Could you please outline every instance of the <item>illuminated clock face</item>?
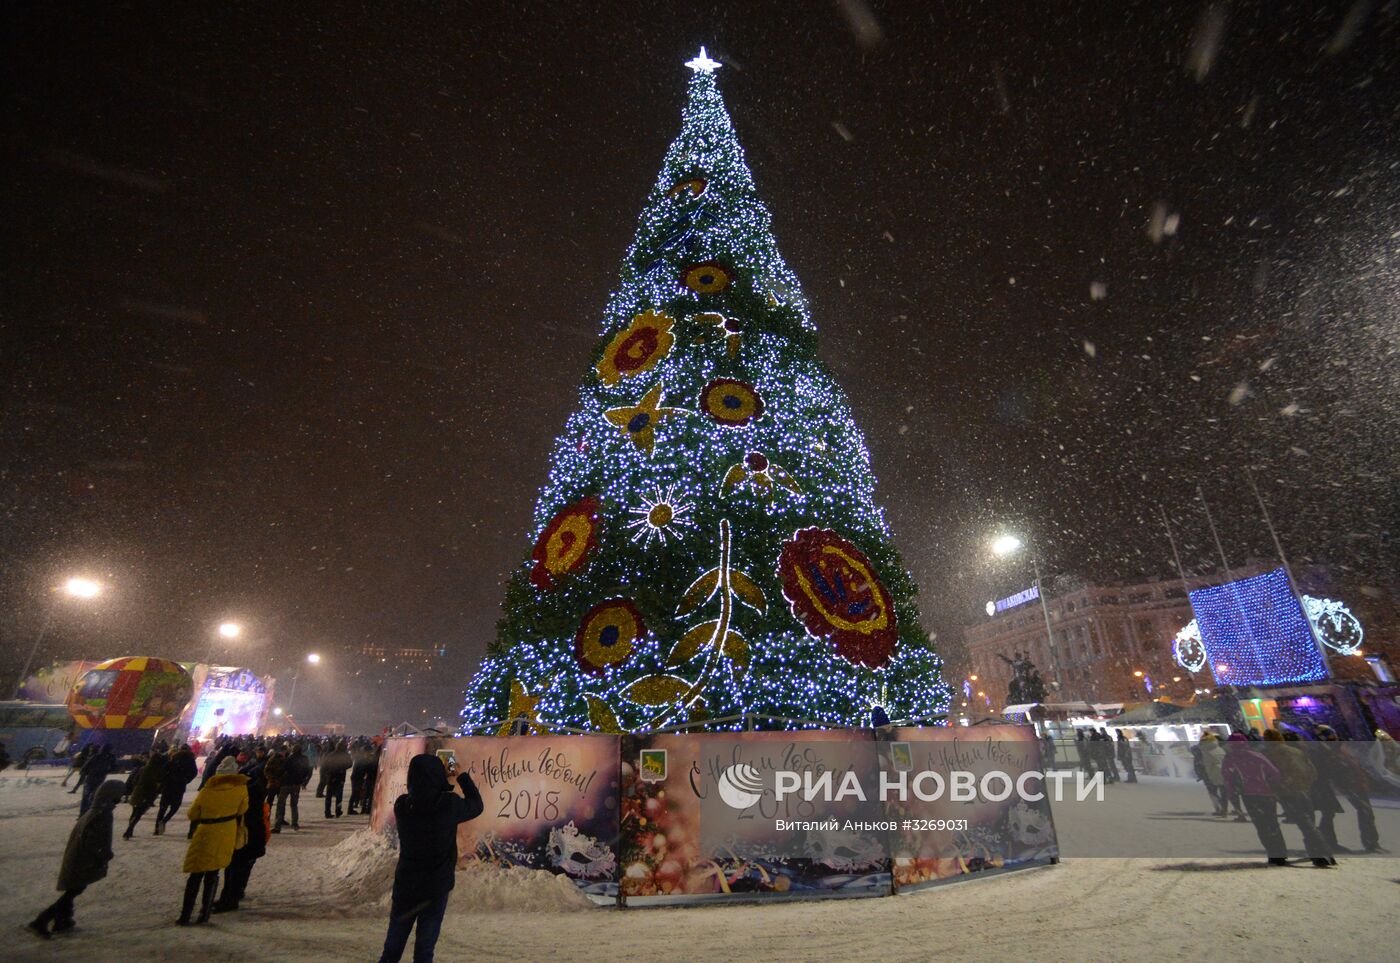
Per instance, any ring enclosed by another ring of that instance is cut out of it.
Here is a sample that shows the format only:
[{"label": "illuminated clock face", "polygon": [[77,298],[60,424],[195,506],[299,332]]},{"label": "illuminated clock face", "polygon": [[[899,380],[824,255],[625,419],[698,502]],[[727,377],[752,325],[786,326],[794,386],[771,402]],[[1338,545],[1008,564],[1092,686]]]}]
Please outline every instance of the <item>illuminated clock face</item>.
[{"label": "illuminated clock face", "polygon": [[1305,610],[1320,641],[1326,646],[1341,655],[1352,655],[1361,650],[1364,634],[1363,629],[1358,619],[1339,601],[1318,598],[1304,595],[1303,600]]},{"label": "illuminated clock face", "polygon": [[1200,634],[1198,622],[1194,619],[1179,632],[1173,642],[1173,653],[1177,663],[1191,673],[1203,670],[1207,661],[1207,654]]}]

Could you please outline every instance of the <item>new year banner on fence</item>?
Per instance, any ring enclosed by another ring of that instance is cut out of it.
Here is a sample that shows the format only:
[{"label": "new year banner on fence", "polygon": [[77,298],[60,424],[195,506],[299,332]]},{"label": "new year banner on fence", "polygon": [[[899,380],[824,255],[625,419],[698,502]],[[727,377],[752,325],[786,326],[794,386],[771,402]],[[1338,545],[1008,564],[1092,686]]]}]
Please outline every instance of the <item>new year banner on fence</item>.
[{"label": "new year banner on fence", "polygon": [[882,831],[868,827],[879,820],[878,800],[841,793],[839,783],[807,800],[791,793],[779,800],[778,774],[821,784],[824,777],[851,777],[872,786],[879,762],[871,732],[847,731],[755,732],[623,736],[623,813],[620,887],[627,897],[724,897],[728,895],[881,895],[889,892],[888,858]]},{"label": "new year banner on fence", "polygon": [[[618,739],[614,736],[547,736],[390,739],[382,760],[374,811],[377,829],[392,823],[392,814],[382,815],[404,789],[408,759],[424,751],[436,753],[450,770],[469,772],[480,792],[485,806],[482,816],[459,827],[458,846],[461,861],[478,860],[504,866],[519,866],[566,875],[589,895],[606,896],[616,893],[619,781]],[[383,805],[379,793],[386,795],[388,805]]]},{"label": "new year banner on fence", "polygon": [[459,829],[460,858],[562,873],[593,896],[623,895],[639,901],[792,896],[875,896],[889,893],[893,882],[904,888],[1058,857],[1047,777],[1040,770],[1040,745],[1028,726],[897,728],[876,734],[868,730],[390,739],[381,761],[373,818],[375,829],[393,828],[392,801],[404,790],[409,759],[423,751],[436,753],[446,768],[469,771],[483,795],[485,813]]},{"label": "new year banner on fence", "polygon": [[897,826],[888,837],[896,885],[905,887],[993,869],[1009,868],[1059,857],[1049,800],[1035,796],[1050,796],[1041,773],[1040,746],[1032,727],[996,724],[972,728],[896,728],[886,732],[880,746],[883,780],[887,787],[885,809],[887,821]]},{"label": "new year banner on fence", "polygon": [[422,736],[387,739],[383,747],[373,795],[370,827],[380,833],[392,827],[394,822],[393,805],[397,798],[407,791],[406,779],[410,758],[427,750],[428,739]]}]

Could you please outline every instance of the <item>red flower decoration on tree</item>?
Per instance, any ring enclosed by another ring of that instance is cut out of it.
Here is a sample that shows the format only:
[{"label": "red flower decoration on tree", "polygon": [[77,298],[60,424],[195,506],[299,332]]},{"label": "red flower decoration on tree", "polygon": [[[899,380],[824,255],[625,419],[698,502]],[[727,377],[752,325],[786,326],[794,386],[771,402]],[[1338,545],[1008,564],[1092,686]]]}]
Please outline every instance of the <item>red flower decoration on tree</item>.
[{"label": "red flower decoration on tree", "polygon": [[856,546],[831,530],[811,528],[798,531],[782,548],[777,573],[794,614],[813,637],[832,637],[838,655],[851,662],[877,669],[885,665],[893,653],[897,639],[896,617],[891,596],[875,574],[869,560]]},{"label": "red flower decoration on tree", "polygon": [[532,584],[543,590],[551,590],[556,587],[558,577],[582,568],[598,540],[600,502],[596,497],[589,496],[562,508],[547,525],[537,540],[531,556],[535,564],[530,577]]},{"label": "red flower decoration on tree", "polygon": [[625,661],[646,631],[642,616],[631,600],[619,598],[606,601],[594,606],[585,614],[575,638],[575,657],[582,669],[592,674],[602,674],[606,668]]},{"label": "red flower decoration on tree", "polygon": [[762,398],[754,387],[741,381],[728,378],[719,378],[707,383],[701,394],[701,406],[716,422],[725,427],[740,427],[748,424],[761,416],[764,409]]}]

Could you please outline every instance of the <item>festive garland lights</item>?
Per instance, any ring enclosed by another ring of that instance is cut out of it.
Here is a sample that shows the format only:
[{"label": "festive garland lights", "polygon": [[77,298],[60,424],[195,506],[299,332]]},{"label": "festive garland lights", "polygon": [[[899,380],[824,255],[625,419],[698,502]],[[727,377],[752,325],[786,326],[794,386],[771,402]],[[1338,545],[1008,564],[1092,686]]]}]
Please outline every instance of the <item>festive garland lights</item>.
[{"label": "festive garland lights", "polygon": [[[782,258],[715,81],[717,62],[698,57],[680,133],[668,151],[600,323],[600,340],[553,452],[535,510],[532,535],[536,544],[555,538],[560,513],[595,498],[593,541],[574,564],[572,542],[551,556],[561,570],[532,578],[541,561],[533,556],[509,578],[498,636],[464,694],[463,727],[476,731],[527,709],[538,725],[619,731],[756,713],[852,727],[869,723],[869,707],[879,701],[893,718],[936,720],[950,704],[940,661],[927,644],[914,601],[915,591],[876,499],[870,456],[843,391],[816,355],[816,334],[800,284]],[[819,619],[795,610],[781,575],[784,543],[808,529],[829,532],[851,548],[858,563]],[[743,721],[707,723],[714,728],[743,728]]]},{"label": "festive garland lights", "polygon": [[1281,568],[1260,575],[1190,592],[1190,601],[1217,683],[1229,685],[1274,685],[1319,681],[1327,677],[1326,667],[1298,599],[1294,596],[1286,573]]}]

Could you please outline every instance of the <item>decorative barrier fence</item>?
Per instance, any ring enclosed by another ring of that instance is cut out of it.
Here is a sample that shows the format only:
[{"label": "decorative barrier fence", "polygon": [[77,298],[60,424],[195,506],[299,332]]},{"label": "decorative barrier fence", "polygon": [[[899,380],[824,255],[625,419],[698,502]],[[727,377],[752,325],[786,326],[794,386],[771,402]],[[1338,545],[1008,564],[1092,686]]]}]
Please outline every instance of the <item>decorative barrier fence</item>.
[{"label": "decorative barrier fence", "polygon": [[974,728],[917,728],[607,735],[412,737],[389,740],[381,759],[372,819],[375,830],[393,832],[393,800],[404,791],[409,758],[433,751],[449,766],[471,774],[485,801],[484,815],[459,828],[459,858],[565,874],[589,896],[638,904],[719,899],[886,895],[898,889],[956,879],[975,873],[1055,861],[1059,854],[1048,800],[1027,801],[1014,791],[999,799],[958,797],[957,780],[1038,778],[1040,745],[1029,727],[1001,725]]},{"label": "decorative barrier fence", "polygon": [[503,866],[519,866],[567,875],[589,896],[616,896],[620,790],[618,737],[606,735],[429,738],[420,736],[389,740],[382,755],[371,818],[373,828],[384,831],[393,825],[393,801],[405,791],[408,760],[421,752],[434,752],[452,769],[469,773],[481,794],[485,807],[481,817],[459,826],[458,847],[461,861],[477,860]]}]

